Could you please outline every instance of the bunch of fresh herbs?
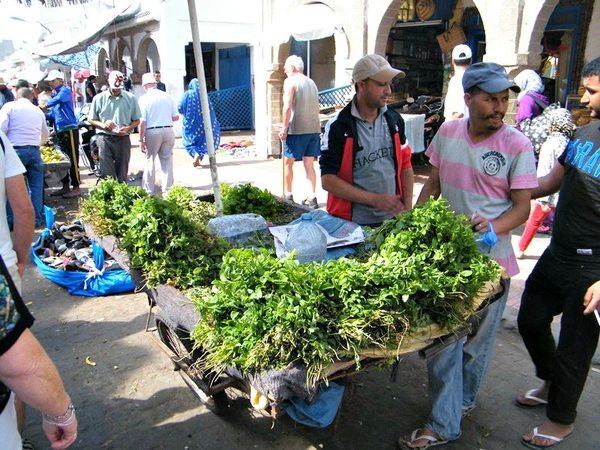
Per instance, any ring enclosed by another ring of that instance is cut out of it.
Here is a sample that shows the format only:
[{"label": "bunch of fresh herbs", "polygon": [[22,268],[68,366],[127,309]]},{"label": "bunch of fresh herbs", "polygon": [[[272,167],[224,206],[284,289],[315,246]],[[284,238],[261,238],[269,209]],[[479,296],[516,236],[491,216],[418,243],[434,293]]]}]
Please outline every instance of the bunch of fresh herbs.
[{"label": "bunch of fresh herbs", "polygon": [[201,362],[202,368],[219,371],[232,364],[246,373],[282,368],[295,361],[301,361],[308,367],[309,385],[317,381],[336,354],[354,358],[358,362],[361,349],[372,347],[396,348],[401,343],[403,336],[433,322],[449,330],[465,325],[467,316],[473,311],[473,298],[487,281],[498,281],[501,268],[477,250],[474,237],[463,216],[455,216],[447,207],[445,200],[431,200],[425,205],[420,205],[383,224],[369,239],[371,249],[364,254],[363,259],[340,259],[321,264],[301,264],[290,258],[278,259],[265,250],[233,249],[224,256],[219,278],[213,282],[213,292],[191,291],[188,295],[196,304],[202,318],[191,335],[198,346],[209,350]]}]

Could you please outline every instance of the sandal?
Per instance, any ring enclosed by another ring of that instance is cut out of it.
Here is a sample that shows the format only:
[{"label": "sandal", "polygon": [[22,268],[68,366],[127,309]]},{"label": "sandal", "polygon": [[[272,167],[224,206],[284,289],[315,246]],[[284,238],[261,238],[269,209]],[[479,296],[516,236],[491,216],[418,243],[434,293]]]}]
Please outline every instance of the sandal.
[{"label": "sandal", "polygon": [[[445,444],[449,442],[448,440],[444,440],[436,438],[428,434],[418,435],[422,428],[418,428],[413,431],[410,436],[410,440],[407,442],[407,437],[403,437],[399,438],[398,443],[398,447],[403,450],[415,450],[413,449],[424,450],[436,446]],[[422,439],[427,441],[426,445],[419,447],[411,447],[406,444],[410,443],[414,443],[414,442]]]},{"label": "sandal", "polygon": [[515,402],[517,406],[526,408],[530,408],[547,405],[548,401],[544,399],[535,396],[539,393],[540,389],[532,389],[527,391],[523,397],[524,400],[528,400],[536,403],[534,404],[530,404],[519,401],[519,397],[515,398]]},{"label": "sandal", "polygon": [[573,435],[573,432],[567,434],[564,438],[560,438],[555,436],[550,435],[546,435],[538,433],[538,427],[533,429],[533,434],[532,439],[537,437],[553,441],[556,443],[546,446],[538,445],[534,444],[530,441],[528,441],[522,438],[521,441],[523,445],[529,448],[536,450],[541,450],[551,448],[553,448],[569,438]]}]

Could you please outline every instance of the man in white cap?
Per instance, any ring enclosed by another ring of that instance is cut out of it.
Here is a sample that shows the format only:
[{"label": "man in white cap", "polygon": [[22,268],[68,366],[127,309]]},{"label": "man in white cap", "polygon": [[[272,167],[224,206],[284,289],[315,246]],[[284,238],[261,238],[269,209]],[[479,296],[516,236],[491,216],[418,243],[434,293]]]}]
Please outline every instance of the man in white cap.
[{"label": "man in white cap", "polygon": [[[67,154],[71,162],[70,170],[61,181],[63,186],[60,190],[51,195],[61,195],[65,198],[69,198],[81,196],[80,183],[79,160],[79,133],[78,122],[74,113],[74,109],[72,92],[68,87],[64,85],[64,77],[63,73],[57,70],[51,70],[44,79],[48,82],[53,91],[52,97],[42,109],[46,114],[46,118],[53,121],[58,144],[63,152]],[[72,184],[72,190],[69,188]]]},{"label": "man in white cap", "polygon": [[445,120],[451,120],[468,117],[469,111],[465,103],[462,82],[463,75],[467,68],[471,65],[472,57],[472,52],[469,45],[461,44],[454,47],[452,54],[452,65],[454,69],[454,74],[448,84],[448,88],[444,103],[444,114]]},{"label": "man in white cap", "polygon": [[139,128],[140,140],[140,149],[146,156],[146,165],[143,176],[142,186],[150,195],[154,195],[155,183],[155,160],[158,155],[162,174],[162,193],[164,197],[173,183],[173,150],[175,142],[175,136],[173,130],[173,122],[179,120],[179,116],[176,105],[170,95],[157,88],[157,82],[153,73],[145,73],[142,77],[142,85],[146,92],[140,97],[139,102],[141,113],[141,120]]},{"label": "man in white cap", "polygon": [[120,182],[127,182],[131,149],[130,133],[139,125],[141,114],[136,97],[132,94],[123,90],[124,76],[120,71],[111,71],[108,78],[109,89],[93,97],[88,118],[89,123],[98,128],[97,135],[97,140],[99,151],[99,159],[101,178],[111,177]]},{"label": "man in white cap", "polygon": [[412,207],[414,174],[411,163],[411,149],[404,132],[404,121],[399,113],[387,108],[388,98],[391,93],[391,82],[396,77],[405,77],[404,72],[391,67],[387,60],[380,55],[368,54],[360,59],[353,68],[352,76],[356,93],[353,99],[329,125],[323,140],[322,153],[320,160],[322,187],[328,192],[327,207],[328,213],[362,225],[377,226],[387,219]]}]

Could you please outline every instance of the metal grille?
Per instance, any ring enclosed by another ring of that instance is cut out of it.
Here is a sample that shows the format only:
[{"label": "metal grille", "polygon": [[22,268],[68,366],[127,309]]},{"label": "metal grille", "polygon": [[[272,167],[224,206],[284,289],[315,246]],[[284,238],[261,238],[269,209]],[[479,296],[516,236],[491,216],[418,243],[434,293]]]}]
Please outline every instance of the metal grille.
[{"label": "metal grille", "polygon": [[348,102],[351,97],[352,93],[352,86],[350,85],[330,89],[319,92],[319,104],[320,108],[328,107],[333,106],[345,106]]},{"label": "metal grille", "polygon": [[253,129],[252,110],[252,98],[251,85],[208,92],[208,96],[212,104],[221,128],[223,130]]}]

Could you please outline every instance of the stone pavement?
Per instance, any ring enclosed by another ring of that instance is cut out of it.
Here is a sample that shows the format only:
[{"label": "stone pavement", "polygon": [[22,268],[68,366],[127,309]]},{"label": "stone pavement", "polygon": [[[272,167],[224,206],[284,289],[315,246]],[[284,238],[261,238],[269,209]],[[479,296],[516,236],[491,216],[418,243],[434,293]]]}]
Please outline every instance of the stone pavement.
[{"label": "stone pavement", "polygon": [[[477,407],[463,423],[463,434],[460,440],[442,447],[452,450],[477,450],[522,449],[518,436],[544,421],[544,408],[527,409],[515,408],[513,400],[517,393],[538,386],[532,364],[514,326],[523,288],[527,276],[549,241],[549,236],[537,234],[528,250],[528,258],[518,261],[522,272],[513,278],[503,326],[498,335],[494,357],[480,394]],[[333,437],[327,429],[302,428],[284,432],[296,435],[296,444],[306,441],[314,443],[293,448],[343,448],[367,449],[394,448],[395,437],[406,434],[423,424],[428,412],[426,367],[416,354],[402,358],[396,381],[390,385],[388,372],[379,373],[372,371],[365,375],[357,376],[353,390],[345,396],[340,420]],[[254,154],[250,146],[245,155],[217,154],[218,176],[220,181],[232,184],[249,183],[268,190],[275,195],[282,195],[282,161]],[[600,402],[600,380],[598,366],[594,366],[579,405],[579,413],[573,438],[561,445],[560,449],[600,449],[600,440],[597,436],[597,406]],[[195,168],[178,139],[175,151],[175,183],[188,187],[199,194],[213,189],[210,171],[207,167]],[[282,444],[250,444],[262,440],[269,430],[263,428],[261,432],[253,432],[246,445],[229,443],[229,448],[292,448]],[[133,146],[130,170],[135,184],[139,184],[144,162],[139,147]],[[298,200],[304,199],[303,170],[301,164],[295,164],[294,196]],[[416,176],[415,197],[429,174],[426,165],[415,166]],[[240,133],[224,133],[221,143],[245,141],[251,138],[251,134]],[[96,180],[83,169],[84,189],[93,186]],[[326,194],[318,185],[317,196],[320,206],[324,208]],[[247,428],[238,424],[235,429],[238,434],[246,433]],[[513,235],[514,245],[522,232],[520,227]],[[188,448],[215,448],[207,443]],[[140,448],[183,448],[179,447],[143,446]],[[131,448],[126,444],[122,445],[108,448]],[[160,174],[157,174],[157,187],[160,183]],[[349,435],[361,437],[348,439]],[[137,143],[137,135],[131,141]],[[560,329],[557,321],[555,328]]]}]

